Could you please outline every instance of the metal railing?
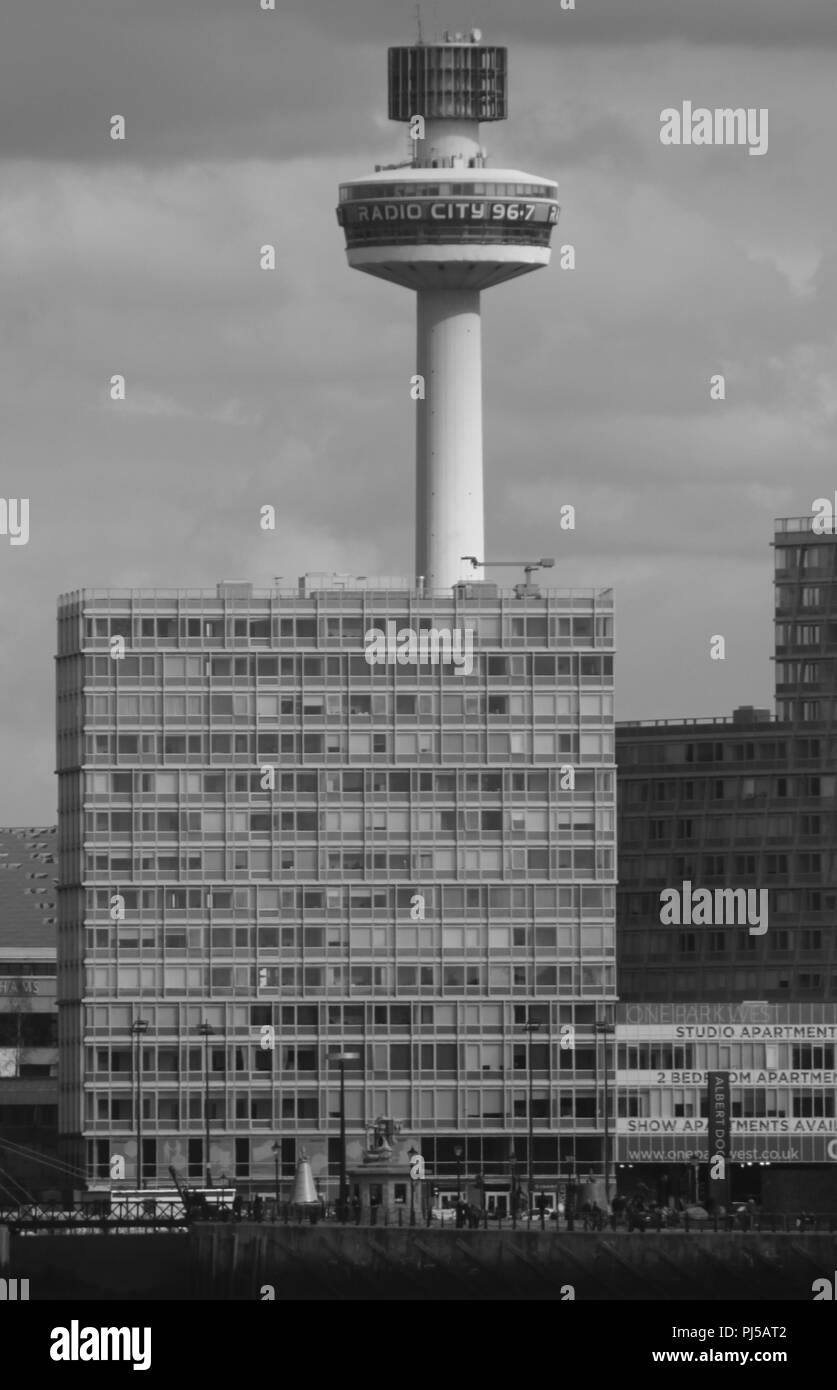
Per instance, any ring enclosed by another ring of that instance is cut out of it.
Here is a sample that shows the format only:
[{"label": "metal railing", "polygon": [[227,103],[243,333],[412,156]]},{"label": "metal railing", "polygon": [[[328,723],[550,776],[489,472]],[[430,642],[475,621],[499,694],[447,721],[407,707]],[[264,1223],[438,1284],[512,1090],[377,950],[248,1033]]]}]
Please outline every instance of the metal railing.
[{"label": "metal railing", "polygon": [[435,1229],[536,1230],[558,1233],[653,1232],[681,1231],[687,1233],[731,1233],[738,1232],[798,1234],[807,1231],[837,1232],[837,1213],[792,1213],[748,1212],[714,1213],[700,1219],[662,1209],[639,1212],[611,1214],[602,1210],[553,1215],[547,1212],[509,1213],[472,1207],[458,1216],[453,1208],[445,1208],[440,1219],[438,1209],[411,1212],[410,1206],[355,1208],[341,1221],[334,1208],[293,1207],[286,1203],[277,1208],[270,1203],[258,1217],[246,1210],[232,1219],[296,1226],[321,1223],[362,1227]]},{"label": "metal railing", "polygon": [[723,726],[747,729],[754,727],[762,727],[780,722],[774,714],[744,720],[733,716],[717,716],[659,719],[633,720],[617,720],[615,726],[618,734],[621,729],[642,728],[667,728],[701,726]]},{"label": "metal railing", "polygon": [[153,1211],[141,1214],[129,1215],[113,1211],[101,1204],[71,1209],[34,1204],[29,1204],[14,1208],[0,1208],[0,1225],[7,1225],[13,1234],[44,1232],[56,1233],[78,1231],[164,1230],[185,1229],[192,1218],[187,1214],[181,1201],[155,1201]]},{"label": "metal railing", "polygon": [[779,534],[811,531],[814,516],[813,512],[807,516],[787,518],[782,518],[774,520],[774,534]]},{"label": "metal railing", "polygon": [[700,1218],[662,1208],[607,1213],[602,1209],[564,1213],[490,1211],[472,1206],[458,1213],[453,1208],[437,1209],[411,1210],[409,1206],[352,1208],[345,1220],[340,1220],[334,1207],[247,1203],[185,1210],[182,1201],[155,1201],[153,1212],[129,1216],[95,1205],[72,1209],[35,1204],[0,1208],[0,1226],[7,1226],[13,1234],[110,1233],[185,1231],[194,1221],[249,1222],[300,1226],[320,1224],[383,1228],[525,1230],[558,1233],[712,1233],[798,1234],[815,1231],[837,1234],[837,1213],[716,1212]]},{"label": "metal railing", "polygon": [[[472,580],[465,578],[444,589],[418,588],[413,582],[397,588],[375,588],[359,583],[354,589],[344,586],[307,588],[298,584],[293,587],[253,587],[249,594],[220,596],[215,589],[85,588],[59,594],[59,607],[95,605],[99,602],[127,607],[133,604],[143,609],[141,616],[176,617],[174,611],[164,611],[163,605],[181,605],[181,616],[220,618],[227,613],[245,617],[249,606],[265,605],[278,599],[304,605],[301,612],[312,613],[314,600],[319,600],[325,613],[325,599],[340,606],[343,599],[358,607],[362,599],[379,603],[390,601],[401,604],[408,597],[418,601],[434,599],[449,607],[453,606],[455,589],[471,584],[478,593],[480,587]],[[595,603],[599,611],[613,611],[613,591],[611,587],[555,586],[539,583],[537,587],[549,597],[585,608]],[[491,601],[516,598],[514,588],[497,586]],[[151,608],[155,603],[162,607],[158,613],[152,615]],[[196,605],[191,615],[188,610],[190,604]],[[206,644],[205,639],[191,639]]]},{"label": "metal railing", "polygon": [[73,1208],[37,1203],[0,1207],[0,1225],[7,1225],[13,1233],[92,1231],[108,1232],[182,1230],[197,1220],[230,1220],[233,1216],[233,1202],[208,1203],[199,1196],[191,1198],[185,1203],[181,1198],[156,1198],[150,1195],[148,1199],[128,1205],[104,1201],[92,1202]]}]

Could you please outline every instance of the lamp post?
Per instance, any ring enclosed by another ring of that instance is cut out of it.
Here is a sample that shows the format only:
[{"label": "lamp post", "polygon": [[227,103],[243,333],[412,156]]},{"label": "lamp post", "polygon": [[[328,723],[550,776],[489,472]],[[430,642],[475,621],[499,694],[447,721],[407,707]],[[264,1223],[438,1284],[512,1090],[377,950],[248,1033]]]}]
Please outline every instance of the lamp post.
[{"label": "lamp post", "polygon": [[413,1160],[418,1156],[418,1152],[412,1145],[407,1152],[410,1163],[410,1227],[416,1227],[415,1204],[415,1189],[418,1179],[413,1176]]},{"label": "lamp post", "polygon": [[143,1019],[137,1019],[130,1025],[130,1031],[135,1040],[136,1112],[137,1152],[137,1185],[140,1190],[144,1188],[142,1154],[142,1077],[143,1073],[141,1040],[149,1027],[148,1021]]},{"label": "lamp post", "polygon": [[457,1202],[461,1201],[461,1185],[462,1161],[464,1150],[461,1144],[454,1145],[454,1155],[456,1160],[457,1172]]},{"label": "lamp post", "polygon": [[527,1057],[528,1069],[528,1182],[527,1205],[527,1225],[531,1226],[531,1213],[534,1183],[533,1174],[534,1170],[533,1157],[533,1081],[532,1034],[540,1029],[540,1022],[530,1019],[523,1025],[523,1029],[528,1035]]},{"label": "lamp post", "polygon": [[280,1200],[279,1165],[280,1165],[281,1145],[278,1141],[274,1141],[271,1150],[274,1156],[275,1176],[275,1181],[274,1185],[275,1191],[275,1201],[277,1216]]},{"label": "lamp post", "polygon": [[604,1020],[597,1020],[594,1025],[594,1032],[603,1037],[604,1053],[604,1157],[605,1179],[605,1205],[608,1210],[610,1206],[610,1135],[609,1122],[608,1037],[615,1032],[615,1025]]},{"label": "lamp post", "polygon": [[356,1061],[359,1057],[360,1053],[349,1051],[341,1051],[333,1056],[332,1060],[337,1062],[340,1070],[340,1166],[338,1208],[338,1220],[345,1222],[347,1218],[348,1195],[347,1188],[346,1133],[345,1088],[345,1066],[347,1062]]},{"label": "lamp post", "polygon": [[208,1022],[204,1021],[198,1026],[197,1030],[204,1038],[205,1047],[204,1052],[204,1079],[205,1083],[204,1100],[205,1153],[206,1185],[211,1187],[210,1146],[210,1120],[209,1097],[209,1039],[214,1031],[212,1027]]}]

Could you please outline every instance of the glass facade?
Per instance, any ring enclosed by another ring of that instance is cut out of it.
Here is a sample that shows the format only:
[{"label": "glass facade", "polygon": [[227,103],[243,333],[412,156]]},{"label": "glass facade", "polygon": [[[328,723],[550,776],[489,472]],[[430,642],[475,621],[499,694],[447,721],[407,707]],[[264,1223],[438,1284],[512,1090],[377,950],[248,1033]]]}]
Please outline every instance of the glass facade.
[{"label": "glass facade", "polygon": [[360,201],[372,201],[384,199],[414,199],[462,197],[468,198],[487,197],[509,198],[522,197],[555,200],[557,196],[557,183],[511,183],[488,175],[486,181],[420,183],[416,181],[396,183],[351,183],[339,185],[339,202]]},{"label": "glass facade", "polygon": [[[263,591],[228,583],[214,593],[86,591],[62,597],[59,608],[57,728],[59,773],[61,1134],[91,1180],[107,1178],[115,1156],[136,1176],[136,1059],[131,1024],[149,1023],[140,1044],[144,1178],[163,1180],[169,1163],[194,1178],[205,1168],[205,1091],[209,1093],[210,1159],[214,1176],[270,1186],[276,1160],[288,1179],[303,1143],[324,1190],[335,1191],[338,1159],[339,1074],[329,1055],[343,1046],[359,1054],[345,1069],[350,1160],[376,1115],[392,1115],[417,1137],[436,1177],[454,1174],[454,1143],[466,1145],[465,1164],[490,1179],[526,1156],[528,1056],[524,1022],[541,1024],[532,1047],[534,1164],[542,1179],[602,1168],[601,1071],[591,1024],[614,998],[615,830],[612,597],[610,591],[547,591],[538,598],[471,584],[441,596],[382,590]],[[372,661],[371,633],[415,633],[415,660],[406,648]],[[432,633],[470,635],[472,661],[462,662],[441,641],[433,661]],[[207,1048],[196,1028],[204,1021],[213,1029]]]}]

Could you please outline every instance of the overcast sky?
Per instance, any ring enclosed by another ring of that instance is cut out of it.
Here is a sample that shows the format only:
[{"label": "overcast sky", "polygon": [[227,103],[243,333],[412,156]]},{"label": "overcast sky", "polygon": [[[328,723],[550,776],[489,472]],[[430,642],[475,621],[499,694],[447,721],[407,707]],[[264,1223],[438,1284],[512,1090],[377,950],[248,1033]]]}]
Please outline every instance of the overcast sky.
[{"label": "overcast sky", "polygon": [[[53,665],[56,595],[82,586],[212,587],[221,577],[292,583],[306,570],[401,574],[413,552],[414,296],[349,269],[334,212],[338,182],[404,156],[405,129],[386,121],[386,47],[415,39],[414,5],[382,0],[278,0],[277,12],[261,12],[258,0],[5,0],[0,49],[0,397],[3,497],[30,498],[30,543],[16,547],[0,535],[0,636],[3,643],[1,824],[55,820]],[[467,6],[423,5],[425,39],[478,23],[486,42],[509,46],[510,120],[482,128],[492,162],[557,179],[562,210],[555,246],[575,245],[577,269],[551,267],[486,293],[483,310],[487,551],[501,559],[556,554],[555,584],[614,586],[617,606],[617,717],[624,719],[728,714],[737,703],[772,704],[772,518],[803,513],[837,486],[833,441],[837,405],[834,134],[834,0],[576,0],[575,12],[561,12],[557,0],[468,0]],[[740,147],[662,147],[660,110],[692,104],[769,110],[769,151],[759,158]],[[258,270],[262,243],[278,245],[278,270]],[[109,401],[111,374],[126,374],[128,402]],[[577,508],[576,534],[558,531],[559,506]],[[259,507],[276,505],[277,532],[259,530]],[[725,373],[727,400],[710,401],[709,377]],[[711,635],[726,636],[726,662],[709,661]],[[127,140],[108,138],[112,114],[125,115]]]}]

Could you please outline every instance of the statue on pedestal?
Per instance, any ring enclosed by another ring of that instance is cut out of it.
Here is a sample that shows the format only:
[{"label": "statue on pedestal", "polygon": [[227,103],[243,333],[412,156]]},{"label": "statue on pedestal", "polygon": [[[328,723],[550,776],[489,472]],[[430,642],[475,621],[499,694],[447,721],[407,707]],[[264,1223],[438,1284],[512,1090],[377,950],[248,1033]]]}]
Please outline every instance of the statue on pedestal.
[{"label": "statue on pedestal", "polygon": [[376,1118],[371,1128],[367,1130],[367,1146],[363,1151],[363,1160],[365,1164],[384,1163],[391,1161],[394,1149],[394,1139],[400,1132],[404,1123],[385,1116]]}]

